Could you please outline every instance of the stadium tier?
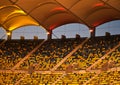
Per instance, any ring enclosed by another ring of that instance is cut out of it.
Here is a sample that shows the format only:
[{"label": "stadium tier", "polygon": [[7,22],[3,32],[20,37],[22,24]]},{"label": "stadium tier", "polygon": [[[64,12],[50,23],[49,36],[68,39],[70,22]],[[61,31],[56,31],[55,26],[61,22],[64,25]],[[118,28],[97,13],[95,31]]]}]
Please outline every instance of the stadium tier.
[{"label": "stadium tier", "polygon": [[70,38],[72,39],[61,39],[41,40],[9,40],[5,41],[1,40],[0,43],[1,43],[0,48],[0,85],[120,85],[120,35],[112,35],[110,36],[97,37],[85,38],[76,39]]}]

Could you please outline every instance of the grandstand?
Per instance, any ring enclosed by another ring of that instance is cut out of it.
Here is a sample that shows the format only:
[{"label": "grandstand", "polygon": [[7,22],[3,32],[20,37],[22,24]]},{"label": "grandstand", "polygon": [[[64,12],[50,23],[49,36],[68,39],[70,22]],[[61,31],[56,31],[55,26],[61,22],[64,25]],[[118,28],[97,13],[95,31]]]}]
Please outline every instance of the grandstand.
[{"label": "grandstand", "polygon": [[[115,35],[111,35],[108,31],[105,36],[95,36],[96,27],[109,21],[120,20],[120,9],[119,0],[45,0],[4,0],[0,0],[0,25],[6,31],[7,39],[3,39],[4,35],[0,38],[0,85],[120,85],[120,34]],[[88,27],[91,35],[90,37],[82,37],[76,33],[76,38],[68,38],[64,35],[59,39],[53,39],[52,36],[53,31],[55,28],[68,23],[82,23]],[[16,29],[25,26],[30,26],[28,25],[41,26],[46,30],[48,38],[46,39],[38,39],[37,36],[34,36],[34,39],[25,39],[24,36],[21,36],[21,39],[12,39],[12,32]]]}]

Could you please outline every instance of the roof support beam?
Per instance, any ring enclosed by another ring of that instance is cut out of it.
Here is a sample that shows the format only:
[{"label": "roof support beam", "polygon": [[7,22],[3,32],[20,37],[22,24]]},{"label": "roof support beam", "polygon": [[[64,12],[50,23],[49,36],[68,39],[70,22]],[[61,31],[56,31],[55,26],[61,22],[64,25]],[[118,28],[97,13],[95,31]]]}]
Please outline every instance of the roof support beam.
[{"label": "roof support beam", "polygon": [[14,1],[10,0],[9,1],[14,4],[20,0],[18,0]]},{"label": "roof support beam", "polygon": [[81,0],[79,0],[75,2],[69,9],[70,9],[80,1]]},{"label": "roof support beam", "polygon": [[119,12],[120,14],[120,10],[117,9],[109,4],[108,1],[106,2],[102,0],[98,0],[109,6],[113,9]]}]

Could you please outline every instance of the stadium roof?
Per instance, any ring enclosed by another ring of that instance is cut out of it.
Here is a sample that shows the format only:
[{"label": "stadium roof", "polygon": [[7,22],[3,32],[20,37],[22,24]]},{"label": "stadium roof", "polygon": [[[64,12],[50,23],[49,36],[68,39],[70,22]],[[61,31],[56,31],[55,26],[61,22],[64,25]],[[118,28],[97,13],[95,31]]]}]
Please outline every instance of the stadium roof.
[{"label": "stadium roof", "polygon": [[120,0],[0,0],[0,26],[9,31],[15,30],[16,29],[20,27],[30,25],[41,26],[47,30],[47,31],[52,30],[59,26],[70,23],[79,23],[84,24],[90,28],[93,28],[98,26],[106,22],[116,20],[120,20]]}]

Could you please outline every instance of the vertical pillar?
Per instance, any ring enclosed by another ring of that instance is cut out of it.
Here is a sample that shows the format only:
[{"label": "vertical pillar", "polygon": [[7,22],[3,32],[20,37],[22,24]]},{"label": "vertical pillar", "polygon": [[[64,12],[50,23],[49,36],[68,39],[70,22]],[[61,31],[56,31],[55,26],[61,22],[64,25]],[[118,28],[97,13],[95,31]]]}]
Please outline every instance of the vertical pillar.
[{"label": "vertical pillar", "polygon": [[12,36],[12,32],[11,31],[7,31],[7,40],[11,40]]},{"label": "vertical pillar", "polygon": [[52,30],[49,30],[47,34],[47,38],[48,40],[52,39]]},{"label": "vertical pillar", "polygon": [[91,28],[90,31],[91,37],[95,37],[96,30],[95,26],[94,28]]}]

